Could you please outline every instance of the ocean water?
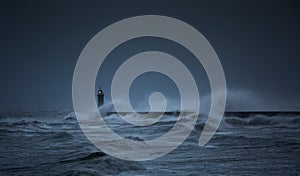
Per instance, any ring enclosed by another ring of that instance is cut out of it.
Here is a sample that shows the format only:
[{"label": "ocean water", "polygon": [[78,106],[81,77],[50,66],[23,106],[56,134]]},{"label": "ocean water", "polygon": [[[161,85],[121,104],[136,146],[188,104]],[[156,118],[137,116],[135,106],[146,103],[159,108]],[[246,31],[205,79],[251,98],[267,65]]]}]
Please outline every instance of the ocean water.
[{"label": "ocean water", "polygon": [[[253,114],[246,117],[240,117],[234,114],[224,118],[217,132],[209,143],[203,147],[198,146],[198,140],[205,122],[205,115],[200,116],[190,136],[177,149],[166,155],[154,160],[136,162],[122,160],[109,156],[98,149],[84,136],[71,109],[49,109],[18,111],[0,110],[0,175],[90,175],[217,175],[300,175],[300,115],[290,114],[279,114],[268,116],[261,114]],[[171,128],[176,122],[176,117],[164,116],[156,125],[149,127],[136,127],[126,123],[115,114],[105,117],[105,122],[116,132],[124,137],[136,140],[147,140],[159,137]]]}]

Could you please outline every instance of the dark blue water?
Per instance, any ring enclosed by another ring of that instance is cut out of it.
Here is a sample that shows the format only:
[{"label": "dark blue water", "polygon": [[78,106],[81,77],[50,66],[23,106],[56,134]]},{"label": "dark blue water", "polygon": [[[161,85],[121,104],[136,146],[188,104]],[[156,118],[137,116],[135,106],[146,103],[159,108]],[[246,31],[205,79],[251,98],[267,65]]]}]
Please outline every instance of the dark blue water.
[{"label": "dark blue water", "polygon": [[[2,110],[0,114],[0,175],[300,175],[300,116],[283,115],[267,116],[258,114],[247,117],[225,117],[218,131],[211,141],[204,148],[197,145],[205,119],[199,120],[192,133],[186,141],[174,151],[163,157],[153,160],[141,162],[125,161],[110,156],[102,152],[91,144],[86,138],[79,127],[76,119],[69,109],[50,109],[44,110],[12,111]],[[106,118],[106,122],[117,132],[128,138],[146,140],[159,136],[168,130],[175,122],[171,117],[167,117],[165,121],[159,122],[156,126],[149,129],[134,127],[122,123],[115,114]]]}]

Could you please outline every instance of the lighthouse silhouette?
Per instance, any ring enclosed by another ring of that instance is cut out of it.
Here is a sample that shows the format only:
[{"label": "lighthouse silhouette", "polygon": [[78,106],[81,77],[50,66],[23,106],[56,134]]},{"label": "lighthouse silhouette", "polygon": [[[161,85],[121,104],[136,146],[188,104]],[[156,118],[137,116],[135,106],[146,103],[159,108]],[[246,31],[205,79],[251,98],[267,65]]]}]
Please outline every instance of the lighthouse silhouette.
[{"label": "lighthouse silhouette", "polygon": [[100,86],[100,90],[99,88],[97,95],[98,99],[98,107],[102,106],[104,103],[104,93],[101,87]]}]

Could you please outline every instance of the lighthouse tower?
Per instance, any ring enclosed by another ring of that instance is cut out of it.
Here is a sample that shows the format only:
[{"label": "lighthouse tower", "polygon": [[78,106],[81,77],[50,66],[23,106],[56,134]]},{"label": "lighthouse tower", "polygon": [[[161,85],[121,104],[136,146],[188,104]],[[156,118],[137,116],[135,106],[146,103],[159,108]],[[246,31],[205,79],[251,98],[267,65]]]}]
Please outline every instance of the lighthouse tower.
[{"label": "lighthouse tower", "polygon": [[99,88],[97,95],[98,99],[98,107],[102,106],[104,103],[104,94],[102,89],[100,86],[100,90]]}]

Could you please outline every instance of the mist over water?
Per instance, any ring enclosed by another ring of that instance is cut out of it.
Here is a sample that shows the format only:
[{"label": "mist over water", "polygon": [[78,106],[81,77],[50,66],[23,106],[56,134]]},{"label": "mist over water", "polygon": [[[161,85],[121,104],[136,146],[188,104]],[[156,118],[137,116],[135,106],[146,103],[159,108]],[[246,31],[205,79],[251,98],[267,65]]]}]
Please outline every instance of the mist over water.
[{"label": "mist over water", "polygon": [[[270,103],[266,104],[262,96],[250,90],[232,89],[227,90],[226,111],[284,111],[297,111],[298,107],[289,105],[283,106],[278,106],[278,102]],[[200,114],[208,114],[210,109],[211,101],[211,93],[208,93],[200,95]],[[180,111],[180,103],[181,105],[180,97],[176,98],[167,96],[166,99],[167,106],[165,111]],[[144,97],[145,101],[138,101],[140,102],[135,101],[131,102],[134,110],[138,112],[146,112],[150,111],[150,108],[148,100],[149,97]],[[111,111],[115,111],[113,103],[108,99],[105,103],[103,107],[99,108],[104,112]],[[122,98],[117,99],[119,100],[115,100],[115,104],[122,105]],[[218,92],[214,94],[220,99],[222,98]],[[190,107],[195,106],[191,100]],[[161,102],[156,102],[159,103]]]}]

